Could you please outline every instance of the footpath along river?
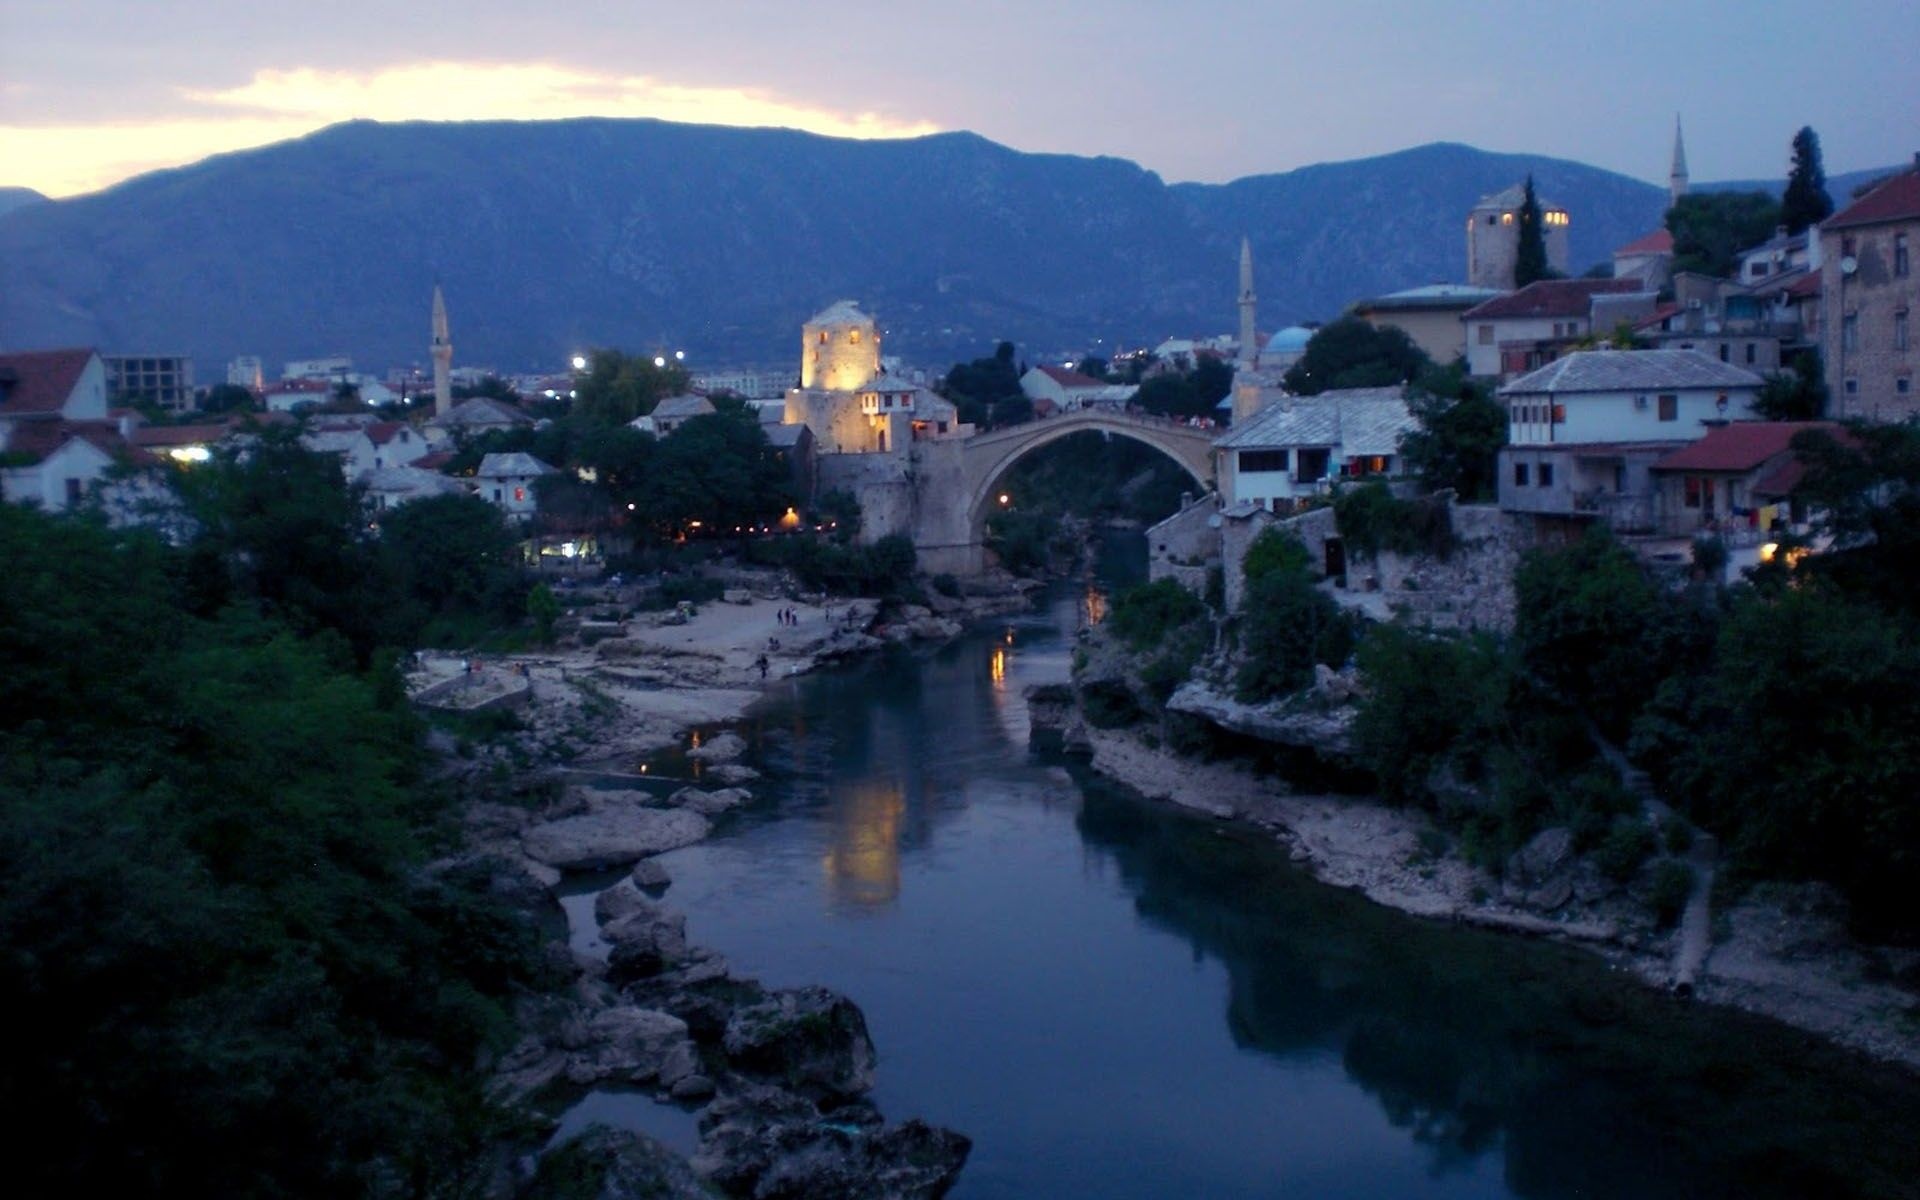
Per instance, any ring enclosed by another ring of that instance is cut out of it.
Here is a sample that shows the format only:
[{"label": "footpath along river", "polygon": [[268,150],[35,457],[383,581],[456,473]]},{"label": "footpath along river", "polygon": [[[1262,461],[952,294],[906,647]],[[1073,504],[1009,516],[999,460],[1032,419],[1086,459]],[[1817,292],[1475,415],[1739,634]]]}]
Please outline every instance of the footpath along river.
[{"label": "footpath along river", "polygon": [[[1625,1198],[1920,1196],[1920,1080],[1737,1012],[1692,1007],[1619,978],[1596,958],[1570,948],[1422,922],[1309,880],[1270,842],[1143,802],[1073,764],[1029,751],[1023,689],[1067,677],[1076,621],[1103,603],[1099,590],[1056,590],[1047,608],[993,625],[931,655],[904,652],[796,680],[743,725],[761,801],[711,840],[661,858],[673,881],[665,902],[689,914],[688,936],[771,985],[827,984],[864,1009],[880,1058],[875,1099],[888,1114],[920,1116],[975,1139],[956,1197]],[[599,1093],[567,1115],[638,1126],[690,1149],[692,1121],[639,1097]]]}]

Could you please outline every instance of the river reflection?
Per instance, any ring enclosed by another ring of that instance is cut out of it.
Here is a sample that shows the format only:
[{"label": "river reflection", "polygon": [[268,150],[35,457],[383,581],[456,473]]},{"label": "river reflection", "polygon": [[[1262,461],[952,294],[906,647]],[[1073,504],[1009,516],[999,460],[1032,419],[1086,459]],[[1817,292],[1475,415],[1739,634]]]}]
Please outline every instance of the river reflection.
[{"label": "river reflection", "polygon": [[1920,1088],[1910,1076],[1875,1070],[1774,1025],[1688,1007],[1615,978],[1597,959],[1570,950],[1415,921],[1305,879],[1273,845],[1136,800],[1071,764],[1037,760],[1026,751],[1024,688],[1066,677],[1073,627],[1088,599],[1063,590],[1052,609],[996,626],[932,656],[907,655],[802,680],[746,729],[770,800],[716,839],[665,857],[691,936],[776,986],[820,982],[852,995],[866,1012],[880,1055],[878,1100],[892,1116],[919,1115],[972,1134],[976,1147],[956,1197],[1691,1197],[1916,1196]]}]

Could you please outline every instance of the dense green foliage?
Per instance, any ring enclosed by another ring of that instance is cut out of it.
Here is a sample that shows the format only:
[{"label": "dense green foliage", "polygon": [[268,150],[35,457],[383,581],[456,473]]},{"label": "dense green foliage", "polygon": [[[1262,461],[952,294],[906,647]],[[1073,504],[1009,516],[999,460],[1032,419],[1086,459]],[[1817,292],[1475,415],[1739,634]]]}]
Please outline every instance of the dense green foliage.
[{"label": "dense green foliage", "polygon": [[1508,422],[1504,408],[1493,399],[1487,387],[1468,378],[1463,362],[1424,371],[1409,392],[1409,406],[1420,426],[1402,438],[1400,450],[1407,468],[1419,477],[1428,492],[1451,488],[1462,502],[1492,501],[1497,493],[1497,452],[1506,443]]},{"label": "dense green foliage", "polygon": [[1201,600],[1173,579],[1164,579],[1125,590],[1115,597],[1106,625],[1116,637],[1136,651],[1147,650],[1161,643],[1179,628],[1207,619],[1207,609]]},{"label": "dense green foliage", "polygon": [[1793,137],[1791,165],[1781,204],[1781,222],[1790,234],[1797,234],[1831,215],[1835,205],[1828,192],[1818,136],[1811,127],[1802,127]]},{"label": "dense green foliage", "polygon": [[1410,382],[1431,364],[1426,355],[1415,345],[1405,332],[1395,327],[1377,327],[1359,317],[1345,316],[1315,331],[1302,357],[1283,377],[1285,388],[1298,395],[1310,395],[1333,389],[1388,386]]},{"label": "dense green foliage", "polygon": [[1341,667],[1353,650],[1354,622],[1331,597],[1316,587],[1305,548],[1297,540],[1270,528],[1257,537],[1243,561],[1244,589],[1238,624],[1241,656],[1236,681],[1236,696],[1245,702],[1260,702],[1291,694],[1313,682],[1315,664]]},{"label": "dense green foliage", "polygon": [[1780,205],[1764,192],[1718,192],[1683,195],[1666,214],[1665,223],[1674,240],[1674,272],[1696,272],[1716,277],[1730,276],[1737,266],[1739,252],[1765,242],[1773,236],[1781,217]]},{"label": "dense green foliage", "polygon": [[1224,360],[1210,355],[1202,355],[1190,371],[1165,371],[1142,380],[1132,404],[1145,412],[1178,418],[1210,418],[1216,416],[1217,405],[1232,391],[1233,368]]},{"label": "dense green foliage", "polygon": [[1015,360],[1015,346],[1010,342],[1001,341],[997,346],[993,355],[954,365],[940,384],[938,392],[956,406],[959,421],[985,428],[993,426],[997,406],[1017,398],[1024,398],[1019,382],[1022,372]]},{"label": "dense green foliage", "polygon": [[650,357],[630,355],[611,349],[597,349],[591,352],[587,369],[577,375],[573,412],[584,419],[600,424],[620,425],[651,412],[661,399],[685,392],[690,384],[687,372],[678,365],[656,366]]},{"label": "dense green foliage", "polygon": [[0,603],[0,877],[0,1000],[25,1032],[0,1063],[0,1088],[17,1145],[13,1186],[23,1194],[370,1195],[477,1195],[500,1120],[481,1095],[476,1056],[507,1033],[506,992],[530,976],[532,931],[484,897],[484,884],[456,872],[424,872],[442,797],[418,780],[417,730],[384,655],[363,670],[346,650],[380,625],[354,607],[403,608],[424,602],[371,554],[330,459],[331,493],[278,446],[261,453],[293,476],[278,498],[263,491],[254,465],[209,468],[192,492],[204,535],[178,550],[154,538],[0,504],[0,550],[14,566]]},{"label": "dense green foliage", "polygon": [[1425,554],[1444,558],[1451,552],[1453,541],[1449,506],[1434,498],[1406,500],[1394,496],[1389,485],[1377,480],[1339,487],[1334,496],[1335,517],[1341,537],[1351,554],[1372,558],[1383,550],[1406,554]]},{"label": "dense green foliage", "polygon": [[1825,414],[1828,398],[1821,358],[1817,349],[1809,348],[1794,356],[1785,370],[1769,373],[1755,403],[1756,412],[1763,419],[1777,421],[1804,421],[1818,419]]},{"label": "dense green foliage", "polygon": [[1532,177],[1530,173],[1525,179],[1522,203],[1517,213],[1518,237],[1513,284],[1516,289],[1525,287],[1531,283],[1554,276],[1547,257],[1542,209],[1537,197]]},{"label": "dense green foliage", "polygon": [[911,538],[896,534],[883,537],[870,544],[854,544],[831,538],[798,535],[751,543],[746,547],[749,561],[788,568],[805,589],[843,595],[908,598],[918,590],[914,580],[917,557]]}]

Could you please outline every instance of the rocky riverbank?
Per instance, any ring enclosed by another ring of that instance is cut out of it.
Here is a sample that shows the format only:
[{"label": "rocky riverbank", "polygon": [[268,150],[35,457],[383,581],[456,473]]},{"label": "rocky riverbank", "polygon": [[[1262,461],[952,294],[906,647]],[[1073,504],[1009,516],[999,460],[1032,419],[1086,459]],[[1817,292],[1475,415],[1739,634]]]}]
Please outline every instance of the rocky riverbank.
[{"label": "rocky riverbank", "polygon": [[[700,738],[693,731],[737,719],[782,679],[894,642],[952,638],[973,618],[1025,608],[1035,585],[1006,579],[972,582],[960,596],[930,595],[927,606],[885,606],[871,600],[789,599],[769,576],[764,589],[734,588],[719,602],[657,615],[622,612],[616,596],[590,595],[557,648],[518,656],[417,656],[409,687],[433,710],[434,740],[446,779],[467,792],[465,866],[486,872],[493,890],[559,931],[566,925],[558,891],[569,875],[618,869],[628,874],[594,900],[598,953],[576,952],[562,933],[547,949],[560,987],[523,998],[518,1011],[519,1042],[494,1065],[495,1093],[537,1127],[552,1128],[554,1109],[598,1087],[649,1089],[660,1102],[698,1110],[699,1149],[687,1160],[643,1135],[599,1130],[544,1153],[502,1186],[503,1195],[560,1196],[589,1176],[601,1196],[935,1197],[953,1185],[969,1151],[966,1136],[911,1120],[889,1124],[867,1099],[876,1055],[861,1012],[851,1001],[821,988],[771,989],[734,971],[717,952],[687,943],[684,917],[662,899],[670,883],[655,856],[708,837],[729,812],[751,802],[755,771],[737,760],[746,745],[730,732]],[[702,786],[665,787],[646,773],[648,756],[683,750]]]},{"label": "rocky riverbank", "polygon": [[[1173,752],[1146,726],[1100,729],[1088,723],[1069,689],[1039,689],[1028,699],[1036,730],[1087,756],[1093,768],[1146,796],[1261,832],[1287,846],[1292,858],[1322,882],[1358,890],[1373,901],[1413,915],[1563,940],[1589,947],[1651,986],[1671,988],[1685,969],[1692,996],[1775,1018],[1885,1061],[1920,1069],[1920,997],[1907,982],[1920,977],[1920,954],[1857,944],[1845,934],[1843,909],[1826,889],[1814,885],[1757,887],[1711,918],[1711,945],[1689,953],[1679,929],[1664,926],[1654,915],[1648,872],[1617,882],[1574,851],[1565,829],[1545,830],[1496,872],[1473,865],[1426,815],[1365,797],[1298,793],[1240,760],[1201,761]],[[1341,743],[1350,715],[1351,681],[1335,676],[1306,696],[1283,705],[1253,707],[1192,683],[1177,691],[1167,707],[1245,736],[1291,746]]]}]

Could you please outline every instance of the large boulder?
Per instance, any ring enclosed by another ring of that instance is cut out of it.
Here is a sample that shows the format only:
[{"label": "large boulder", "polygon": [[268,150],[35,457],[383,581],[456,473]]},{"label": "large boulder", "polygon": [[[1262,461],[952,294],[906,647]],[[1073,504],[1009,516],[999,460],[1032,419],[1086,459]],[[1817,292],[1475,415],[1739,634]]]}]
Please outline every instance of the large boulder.
[{"label": "large boulder", "polygon": [[532,1181],[520,1194],[523,1200],[718,1200],[723,1194],[697,1176],[687,1161],[647,1135],[592,1126],[578,1136],[551,1149],[541,1156]]},{"label": "large boulder", "polygon": [[710,791],[684,786],[669,797],[669,804],[676,808],[685,809],[709,817],[720,815],[750,802],[753,798],[749,791],[738,787],[727,787]]},{"label": "large boulder", "polygon": [[827,1196],[851,1200],[917,1200],[942,1196],[953,1186],[972,1146],[965,1136],[915,1120],[887,1127],[868,1106],[855,1105],[822,1118],[809,1106],[776,1089],[753,1089],[714,1102],[702,1120],[703,1139],[693,1166],[729,1193],[764,1200],[807,1200]]},{"label": "large boulder", "polygon": [[727,1022],[721,1045],[731,1065],[742,1073],[766,1078],[796,1092],[817,1098],[844,1099],[862,1095],[873,1087],[876,1055],[861,1011],[845,998],[821,986],[773,991],[761,1002],[737,1007]]},{"label": "large boulder", "polygon": [[630,864],[640,859],[703,840],[711,832],[707,819],[692,811],[623,807],[586,813],[536,825],[526,832],[523,842],[527,855],[537,861],[562,870],[587,871]]},{"label": "large boulder", "polygon": [[[611,945],[607,958],[608,980],[617,985],[655,976],[680,964],[689,955],[684,915],[652,903],[629,882],[625,881],[603,893],[595,908],[603,922],[601,936]],[[618,906],[607,906],[608,896],[623,897]]]},{"label": "large boulder", "polygon": [[699,746],[687,750],[687,757],[706,762],[722,762],[740,757],[747,750],[747,743],[739,735],[732,732],[723,732],[706,738]]}]

